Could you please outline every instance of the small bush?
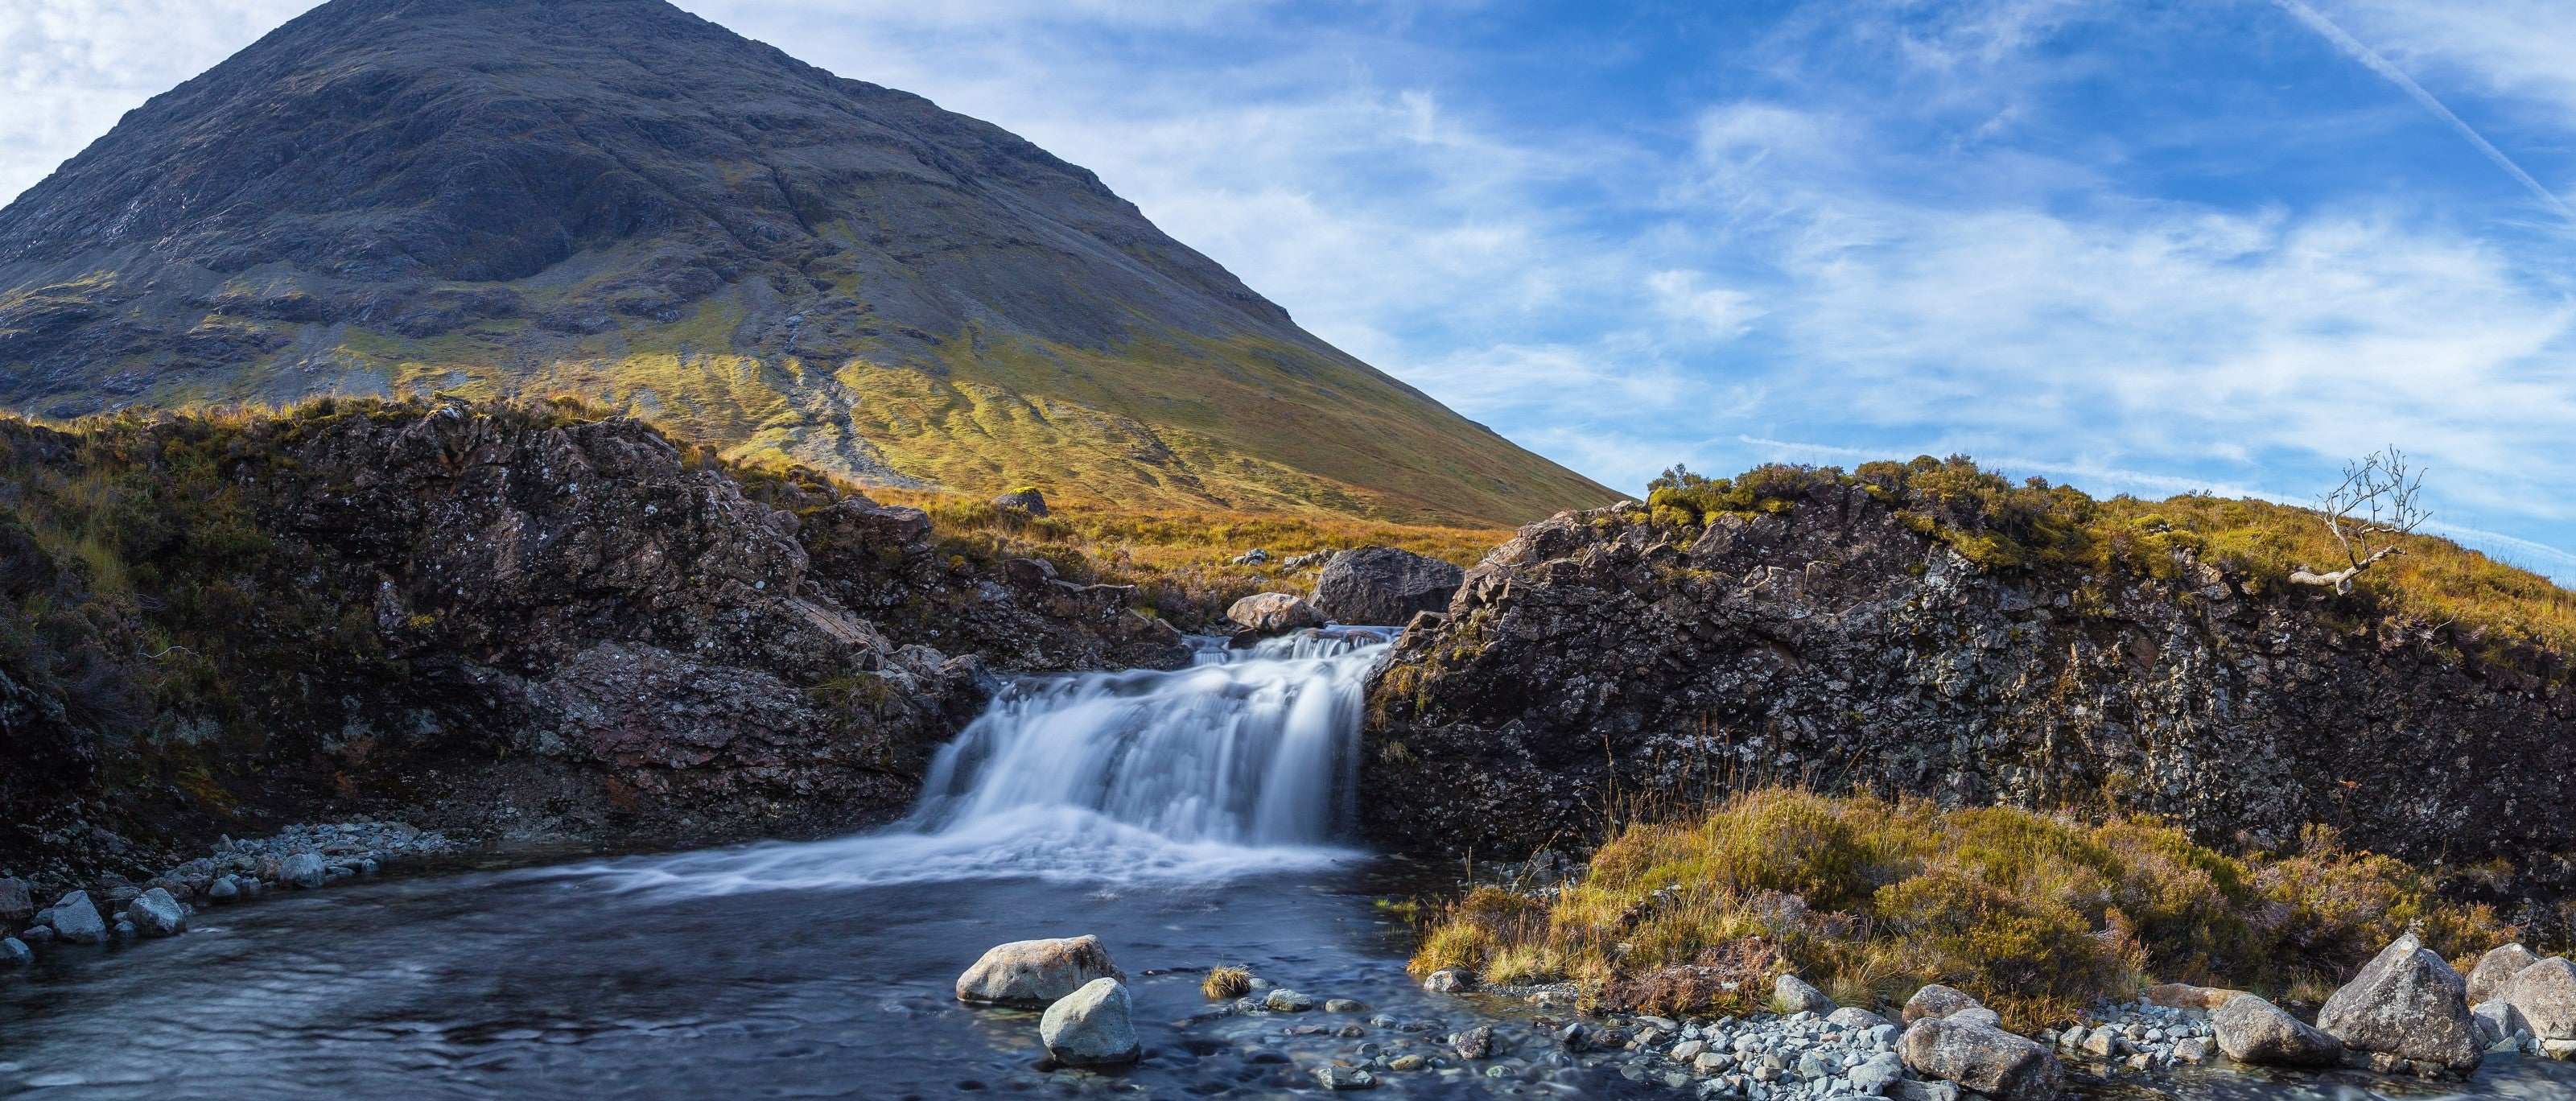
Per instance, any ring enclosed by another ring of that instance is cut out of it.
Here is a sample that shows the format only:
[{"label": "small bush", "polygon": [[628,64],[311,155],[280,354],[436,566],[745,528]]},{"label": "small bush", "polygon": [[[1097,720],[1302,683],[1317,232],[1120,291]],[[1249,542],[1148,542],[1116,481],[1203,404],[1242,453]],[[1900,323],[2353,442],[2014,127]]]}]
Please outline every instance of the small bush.
[{"label": "small bush", "polygon": [[1229,965],[1213,967],[1203,980],[1201,987],[1203,994],[1209,998],[1220,1000],[1231,1000],[1247,996],[1251,990],[1251,976],[1248,970],[1242,967]]}]

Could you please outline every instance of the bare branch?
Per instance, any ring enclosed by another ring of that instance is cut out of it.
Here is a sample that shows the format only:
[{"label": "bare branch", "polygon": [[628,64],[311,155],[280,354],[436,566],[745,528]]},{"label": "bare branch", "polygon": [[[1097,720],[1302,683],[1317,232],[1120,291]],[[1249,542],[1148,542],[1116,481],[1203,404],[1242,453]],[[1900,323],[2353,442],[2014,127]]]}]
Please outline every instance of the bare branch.
[{"label": "bare branch", "polygon": [[2319,573],[2303,565],[2289,576],[2296,583],[2333,587],[2338,593],[2350,593],[2355,576],[2388,557],[2405,553],[2398,538],[2413,532],[2431,517],[2418,502],[2424,471],[2411,467],[2403,453],[2393,446],[2346,465],[2341,483],[2319,497],[2319,511],[2346,562],[2343,568]]}]

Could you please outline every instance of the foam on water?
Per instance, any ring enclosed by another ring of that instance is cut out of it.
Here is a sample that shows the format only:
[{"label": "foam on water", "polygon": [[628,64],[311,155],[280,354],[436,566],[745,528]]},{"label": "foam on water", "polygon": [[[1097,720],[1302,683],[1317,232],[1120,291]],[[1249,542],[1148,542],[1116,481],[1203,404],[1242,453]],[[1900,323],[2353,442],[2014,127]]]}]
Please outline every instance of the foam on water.
[{"label": "foam on water", "polygon": [[1245,652],[1203,643],[1191,668],[1028,678],[1004,688],[981,716],[936,756],[913,814],[891,829],[812,843],[777,843],[568,868],[551,873],[602,877],[618,889],[685,895],[997,878],[1116,883],[1167,879],[1197,881],[1306,867],[1354,855],[1332,843],[1347,824],[1366,671],[1386,649],[1388,631],[1339,629],[1264,641]]}]

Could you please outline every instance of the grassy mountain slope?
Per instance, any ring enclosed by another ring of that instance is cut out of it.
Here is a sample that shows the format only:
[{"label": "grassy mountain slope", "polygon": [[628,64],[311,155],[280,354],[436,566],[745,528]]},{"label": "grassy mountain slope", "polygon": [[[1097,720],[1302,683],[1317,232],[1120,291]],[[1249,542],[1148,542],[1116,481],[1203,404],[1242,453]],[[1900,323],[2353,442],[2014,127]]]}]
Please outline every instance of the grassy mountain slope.
[{"label": "grassy mountain slope", "polygon": [[1317,339],[1213,262],[1166,236],[1092,175],[1006,132],[906,93],[833,76],[655,0],[333,0],[146,106],[0,213],[0,405],[59,418],[106,410],[430,391],[487,397],[575,392],[725,445],[736,458],[788,457],[875,484],[979,493],[1036,483],[1060,498],[1142,507],[1282,510],[1421,522],[1512,523],[1616,494],[1522,449]]}]

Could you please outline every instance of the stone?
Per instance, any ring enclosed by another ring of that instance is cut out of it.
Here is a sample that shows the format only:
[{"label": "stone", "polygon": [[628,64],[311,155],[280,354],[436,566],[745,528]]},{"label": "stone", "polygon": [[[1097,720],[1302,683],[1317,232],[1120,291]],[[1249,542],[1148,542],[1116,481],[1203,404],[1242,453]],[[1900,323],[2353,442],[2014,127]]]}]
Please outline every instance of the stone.
[{"label": "stone", "polygon": [[1928,1017],[1946,1017],[1961,1010],[1982,1007],[1973,997],[1954,988],[1938,984],[1930,984],[1921,988],[1908,1000],[1901,1013],[1904,1024],[1910,1025]]},{"label": "stone", "polygon": [[2504,983],[2525,968],[2541,962],[2542,958],[2520,943],[2510,943],[2490,950],[2482,955],[2467,976],[2466,999],[2473,1005],[2489,1000]]},{"label": "stone", "polygon": [[1820,990],[1793,975],[1783,974],[1775,980],[1771,1003],[1773,1008],[1783,1014],[1809,1012],[1821,1015],[1830,1013],[1840,1007]]},{"label": "stone", "polygon": [[1713,1074],[1725,1071],[1734,1065],[1736,1060],[1732,1055],[1717,1051],[1702,1051],[1692,1061],[1693,1070],[1701,1074]]},{"label": "stone", "polygon": [[1317,1000],[1309,996],[1286,988],[1279,988],[1269,992],[1263,1000],[1263,1007],[1274,1012],[1302,1012],[1314,1009]]},{"label": "stone", "polygon": [[54,930],[50,926],[42,924],[36,924],[29,927],[22,932],[21,936],[29,945],[38,945],[47,944],[54,940],[56,935]]},{"label": "stone", "polygon": [[2537,1040],[2537,1047],[2541,1054],[2553,1059],[2562,1060],[2576,1059],[2576,1040]]},{"label": "stone", "polygon": [[164,888],[154,887],[140,894],[125,910],[126,917],[142,935],[156,937],[170,936],[184,931],[186,924],[186,914],[179,902]]},{"label": "stone", "polygon": [[1364,1069],[1334,1065],[1315,1067],[1312,1073],[1315,1081],[1325,1089],[1335,1091],[1373,1089],[1378,1084],[1374,1076]]},{"label": "stone", "polygon": [[2166,983],[2148,987],[2140,996],[2149,1004],[2165,1008],[2215,1011],[2242,991],[2180,983]]},{"label": "stone", "polygon": [[2491,998],[2472,1007],[2472,1015],[2479,1028],[2482,1042],[2492,1050],[2497,1041],[2513,1038],[2518,1032],[2529,1033],[2529,1026],[2512,1004],[2500,998]]},{"label": "stone", "polygon": [[1454,1034],[1450,1040],[1450,1046],[1462,1058],[1470,1060],[1481,1060],[1491,1058],[1493,1049],[1493,1029],[1491,1025],[1480,1025]]},{"label": "stone", "polygon": [[1865,1032],[1877,1027],[1892,1024],[1887,1019],[1874,1012],[1856,1007],[1842,1007],[1834,1010],[1826,1016],[1827,1022],[1849,1030]]},{"label": "stone", "polygon": [[1906,1079],[1896,1082],[1886,1094],[1897,1101],[1960,1101],[1961,1091],[1957,1084],[1949,1081],[1921,1081]]},{"label": "stone", "polygon": [[2576,1040],[2576,965],[2563,957],[2549,957],[2521,970],[2497,989],[2495,998],[2509,1004],[2534,1036],[2544,1040]]},{"label": "stone", "polygon": [[989,950],[956,981],[955,994],[960,1001],[1031,1008],[1045,1007],[1104,977],[1123,981],[1126,975],[1116,967],[1097,936],[1084,935],[1075,937],[1026,940],[999,945]]},{"label": "stone", "polygon": [[328,879],[328,869],[317,852],[303,851],[287,855],[279,864],[278,880],[303,889],[320,888]]},{"label": "stone", "polygon": [[1361,1003],[1351,999],[1335,998],[1324,1001],[1324,1008],[1326,1012],[1335,1013],[1353,1013],[1365,1011],[1366,1007]]},{"label": "stone", "polygon": [[120,940],[131,940],[137,936],[138,931],[133,922],[123,916],[119,916],[113,927],[113,936]]},{"label": "stone", "polygon": [[109,931],[104,919],[84,891],[75,890],[66,894],[56,904],[45,911],[45,921],[62,940],[72,943],[94,944],[106,941]]},{"label": "stone", "polygon": [[33,957],[32,951],[27,944],[15,937],[0,938],[0,966],[22,966],[31,962]]},{"label": "stone", "polygon": [[16,924],[28,921],[36,911],[28,886],[24,881],[13,877],[0,878],[0,924]]},{"label": "stone", "polygon": [[2179,1041],[2173,1047],[2171,1057],[2177,1062],[2195,1064],[2205,1062],[2209,1058],[2211,1047],[2209,1040],[2195,1037]]},{"label": "stone", "polygon": [[210,901],[221,903],[231,902],[241,895],[241,891],[232,875],[218,876],[208,887],[207,896]]},{"label": "stone", "polygon": [[1004,510],[1017,510],[1032,517],[1043,518],[1049,516],[1048,506],[1041,491],[1032,487],[1025,487],[1012,492],[1001,495],[993,499],[991,503],[994,508]]},{"label": "stone", "polygon": [[2249,993],[2232,998],[2211,1015],[2218,1047],[2233,1060],[2254,1064],[2293,1066],[2329,1066],[2340,1060],[2344,1046],[2338,1038],[2301,1022],[2267,1000]]},{"label": "stone", "polygon": [[1040,1037],[1051,1058],[1061,1064],[1080,1066],[1118,1064],[1136,1061],[1141,1048],[1132,1023],[1130,994],[1120,978],[1102,977],[1090,981],[1049,1005],[1040,1022]]},{"label": "stone", "polygon": [[1988,1025],[1929,1016],[1913,1023],[1901,1040],[1899,1053],[1905,1066],[1925,1076],[1946,1079],[2000,1101],[2049,1101],[2060,1094],[2065,1071],[2053,1054],[2033,1041]]},{"label": "stone", "polygon": [[1423,987],[1426,991],[1434,993],[1456,993],[1474,988],[1474,977],[1469,971],[1454,969],[1439,969],[1424,978]]},{"label": "stone", "polygon": [[1424,1069],[1428,1062],[1428,1058],[1420,1054],[1407,1054],[1390,1059],[1387,1069],[1403,1072],[1412,1072]]},{"label": "stone", "polygon": [[1230,620],[1256,635],[1277,635],[1300,629],[1324,626],[1326,621],[1310,604],[1293,594],[1272,592],[1256,594],[1242,598],[1229,607],[1227,615]]},{"label": "stone", "polygon": [[1667,1058],[1675,1062],[1689,1063],[1710,1049],[1709,1045],[1701,1040],[1688,1040],[1676,1045],[1666,1053]]},{"label": "stone", "polygon": [[1465,571],[1457,565],[1394,548],[1379,547],[1349,551],[1335,556],[1323,569],[1317,583],[1314,605],[1320,613],[1337,623],[1401,627],[1418,612],[1444,612],[1463,581]]},{"label": "stone", "polygon": [[2466,980],[2409,932],[2387,946],[2350,982],[2330,996],[2318,1014],[2317,1027],[2342,1041],[2346,1048],[2429,1062],[2464,1071],[2477,1065],[2484,1055],[2465,996]]},{"label": "stone", "polygon": [[2001,1018],[1997,1011],[1981,1005],[1960,1010],[1949,1015],[1946,1019],[1963,1022],[1983,1024],[1992,1027],[2001,1027]]},{"label": "stone", "polygon": [[2084,1035],[2075,1046],[2080,1051],[2089,1056],[2106,1059],[2116,1056],[2121,1051],[2123,1038],[2113,1029],[2108,1026],[2094,1029]]}]

